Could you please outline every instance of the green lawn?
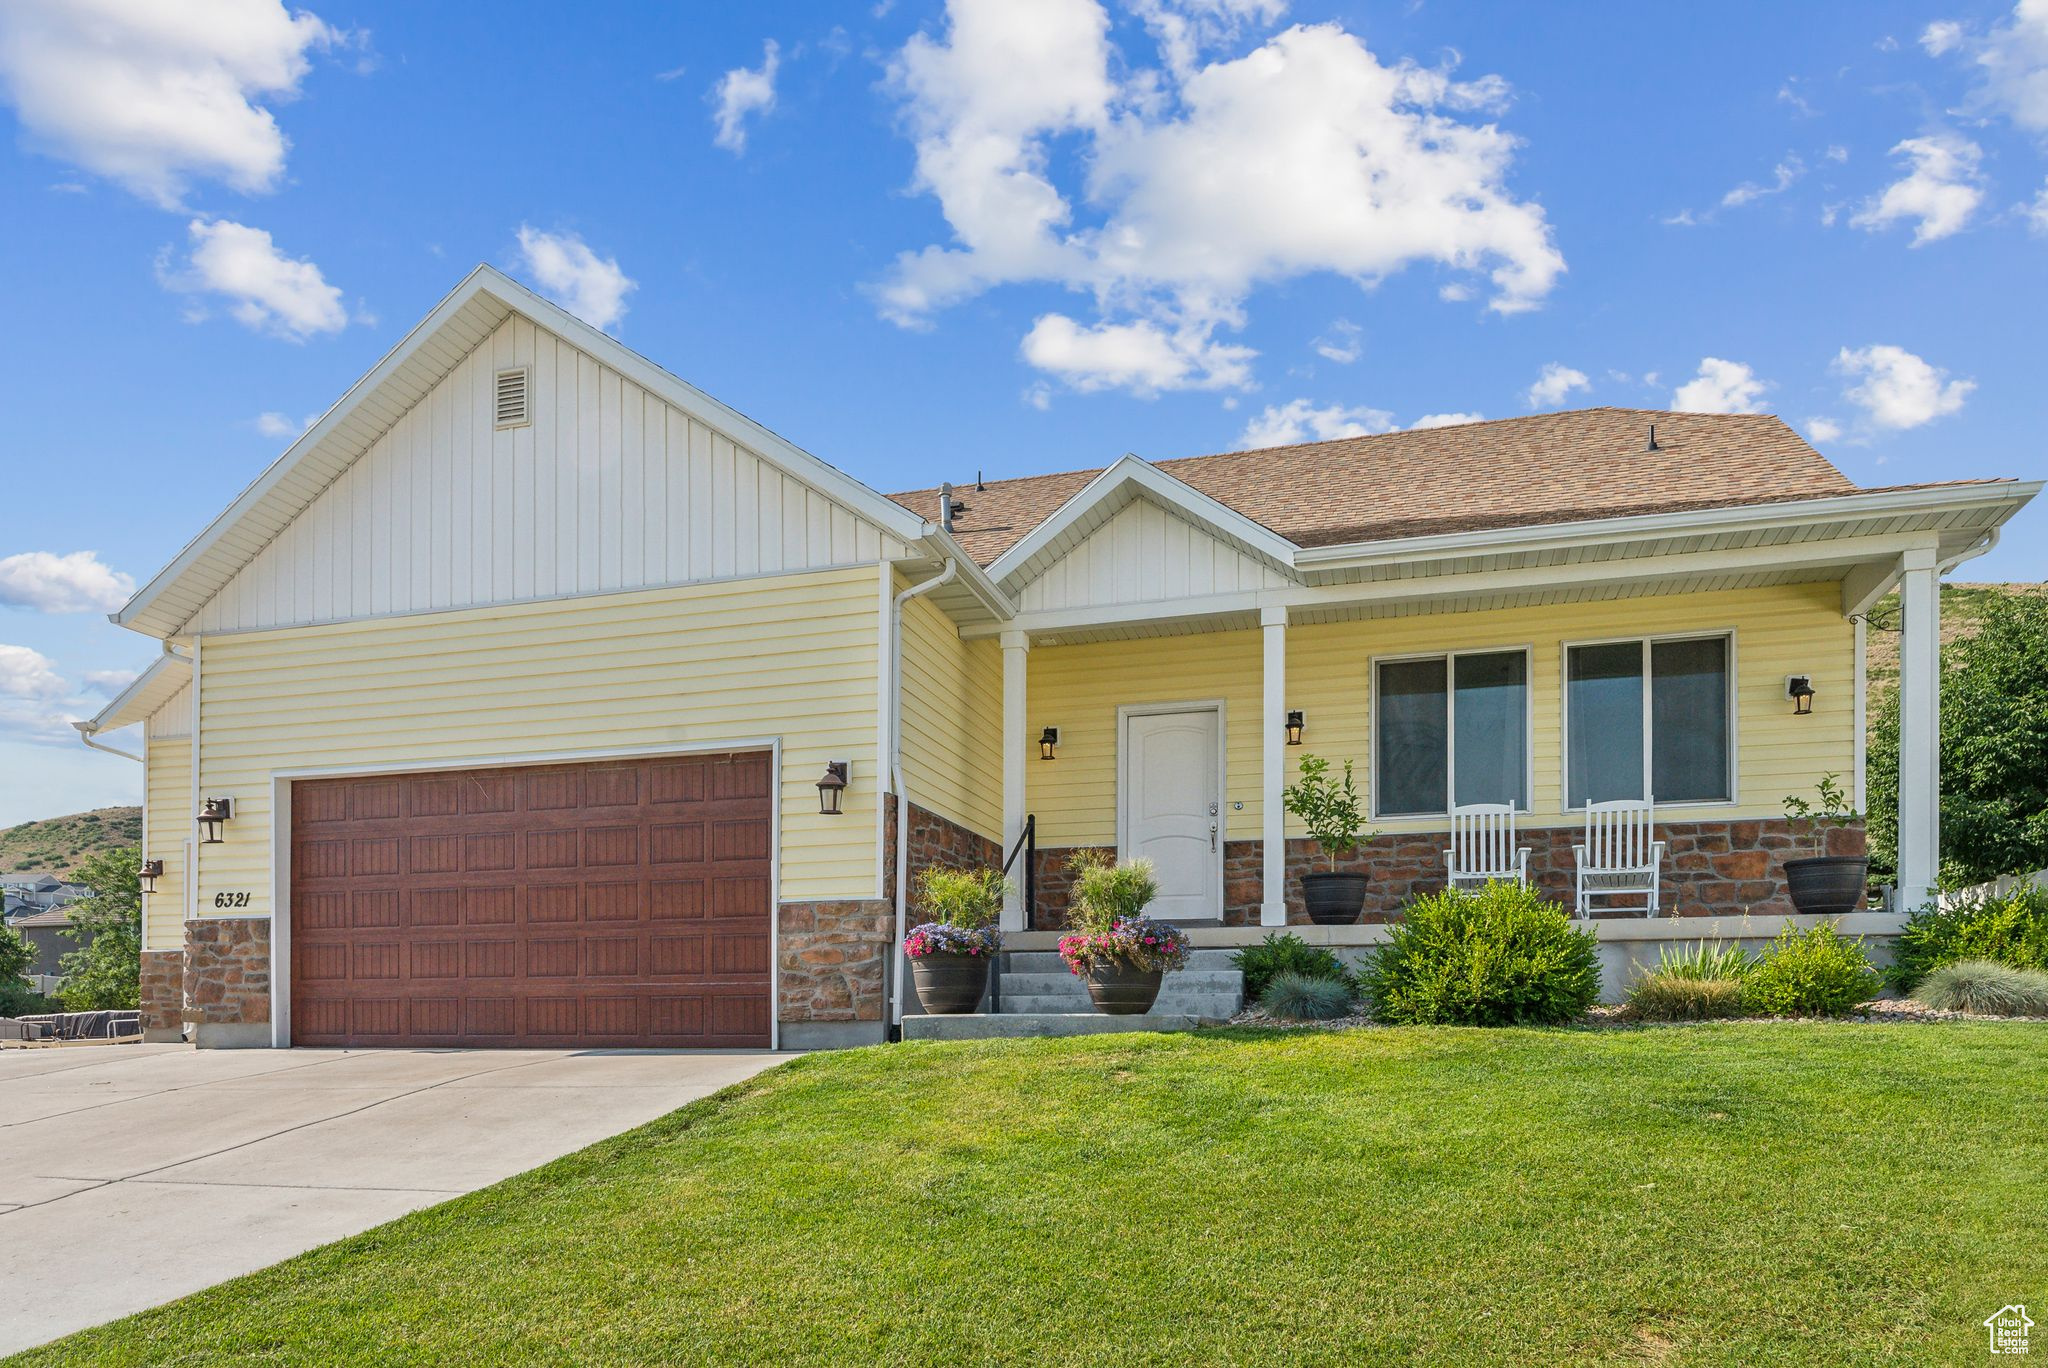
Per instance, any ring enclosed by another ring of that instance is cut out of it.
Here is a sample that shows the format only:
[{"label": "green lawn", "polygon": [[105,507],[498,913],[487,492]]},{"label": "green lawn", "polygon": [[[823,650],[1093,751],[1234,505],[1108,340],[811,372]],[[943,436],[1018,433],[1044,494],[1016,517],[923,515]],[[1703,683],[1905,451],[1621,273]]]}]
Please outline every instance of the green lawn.
[{"label": "green lawn", "polygon": [[23,1363],[960,1363],[1963,1363],[1986,1355],[1981,1319],[2010,1301],[2048,1308],[2048,1028],[2015,1024],[1904,1026],[1778,1024],[1639,1031],[1413,1029],[1324,1034],[1247,1032],[903,1046],[808,1057],[548,1167],[237,1281],[24,1356]]}]

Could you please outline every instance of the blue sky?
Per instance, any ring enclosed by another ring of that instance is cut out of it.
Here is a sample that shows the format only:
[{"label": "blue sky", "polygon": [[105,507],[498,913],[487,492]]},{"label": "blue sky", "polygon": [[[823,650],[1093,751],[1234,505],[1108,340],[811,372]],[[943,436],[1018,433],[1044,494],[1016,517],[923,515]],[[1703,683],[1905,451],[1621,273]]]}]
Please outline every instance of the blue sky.
[{"label": "blue sky", "polygon": [[[2048,4],[1462,5],[1193,0],[622,6],[498,5],[486,25],[468,7],[226,0],[207,8],[110,0],[22,0],[0,18],[0,288],[9,319],[0,353],[0,823],[136,798],[137,767],[84,751],[64,735],[156,647],[103,619],[126,581],[145,581],[477,261],[491,261],[559,298],[660,363],[882,490],[1324,436],[1584,404],[1743,408],[1782,413],[1860,484],[2047,473],[2039,317],[2048,288]],[[2034,509],[1969,578],[2048,577],[2048,510]]]}]

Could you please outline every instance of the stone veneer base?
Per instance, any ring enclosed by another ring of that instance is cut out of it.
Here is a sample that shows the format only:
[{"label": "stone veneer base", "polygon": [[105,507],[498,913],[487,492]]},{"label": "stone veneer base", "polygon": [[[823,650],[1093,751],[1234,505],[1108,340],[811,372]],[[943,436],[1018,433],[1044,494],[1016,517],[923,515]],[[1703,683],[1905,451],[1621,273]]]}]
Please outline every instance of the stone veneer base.
[{"label": "stone veneer base", "polygon": [[155,1041],[183,1039],[184,979],[184,954],[182,950],[145,952],[140,955],[139,1004],[145,1039]]},{"label": "stone veneer base", "polygon": [[192,1025],[194,1044],[202,1048],[239,1048],[271,1045],[271,924],[269,918],[204,918],[186,922],[184,962],[184,1020]]},{"label": "stone veneer base", "polygon": [[[1810,840],[1781,818],[1657,823],[1656,836],[1666,841],[1662,904],[1665,916],[1781,915],[1793,912],[1784,890],[1783,863],[1815,853]],[[1368,875],[1365,921],[1385,920],[1416,894],[1439,891],[1445,884],[1445,832],[1378,835],[1336,868]],[[1574,843],[1583,839],[1583,825],[1522,827],[1517,842],[1530,847],[1530,879],[1545,896],[1569,906],[1573,901]],[[1263,889],[1261,840],[1230,840],[1225,845],[1224,925],[1256,925],[1259,920]],[[1072,879],[1065,866],[1076,848],[1040,848],[1035,927],[1049,928],[1061,925]],[[1307,924],[1299,883],[1300,875],[1330,868],[1307,840],[1298,838],[1287,841],[1288,924]],[[1864,854],[1865,838],[1860,824],[1826,832],[1826,854]]]}]

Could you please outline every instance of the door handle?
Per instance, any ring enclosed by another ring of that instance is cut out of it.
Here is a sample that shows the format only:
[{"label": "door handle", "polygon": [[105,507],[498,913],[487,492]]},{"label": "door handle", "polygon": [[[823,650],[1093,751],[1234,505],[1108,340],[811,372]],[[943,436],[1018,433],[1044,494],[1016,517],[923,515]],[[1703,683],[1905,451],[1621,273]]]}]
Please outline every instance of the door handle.
[{"label": "door handle", "polygon": [[1210,831],[1211,851],[1214,852],[1217,848],[1218,825],[1212,821]]}]

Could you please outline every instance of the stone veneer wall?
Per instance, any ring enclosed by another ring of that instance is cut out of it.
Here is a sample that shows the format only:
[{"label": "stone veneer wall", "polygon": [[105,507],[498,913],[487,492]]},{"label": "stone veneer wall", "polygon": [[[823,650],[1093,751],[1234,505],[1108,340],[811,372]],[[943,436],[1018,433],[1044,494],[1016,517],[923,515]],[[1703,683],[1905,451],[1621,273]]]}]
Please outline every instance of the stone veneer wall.
[{"label": "stone veneer wall", "polygon": [[[1783,862],[1813,854],[1812,842],[1782,818],[1657,824],[1656,835],[1666,841],[1662,906],[1665,915],[1783,915],[1794,911],[1784,893]],[[1365,920],[1383,921],[1415,894],[1438,891],[1444,884],[1445,832],[1379,835],[1337,867],[1346,872],[1365,872],[1370,879]],[[1531,847],[1530,878],[1545,895],[1568,906],[1573,900],[1574,843],[1582,839],[1583,826],[1522,828],[1518,841]],[[1225,849],[1225,925],[1257,925],[1263,895],[1262,841],[1227,841]],[[1073,848],[1040,849],[1036,928],[1061,927],[1072,879],[1066,868]],[[1306,923],[1297,878],[1329,867],[1305,839],[1289,839],[1287,861],[1289,924]],[[1826,854],[1863,855],[1865,835],[1859,824],[1826,832]]]},{"label": "stone veneer wall", "polygon": [[155,1039],[173,1039],[182,1035],[184,998],[184,955],[182,951],[143,952],[140,957],[140,998],[141,1022],[146,1036]]},{"label": "stone veneer wall", "polygon": [[194,1034],[203,1040],[211,1026],[267,1027],[271,1020],[271,924],[268,918],[205,918],[187,921],[184,958],[185,1015],[198,1029]]},{"label": "stone veneer wall", "polygon": [[[782,903],[779,922],[779,1019],[784,1022],[840,1023],[881,1022],[887,1017],[886,968],[894,935],[894,904],[890,898]],[[910,807],[909,873],[913,890],[921,870],[932,863],[969,867],[999,864],[1001,855],[998,843],[912,803]],[[896,831],[894,795],[885,795],[884,874],[893,889]]]}]

